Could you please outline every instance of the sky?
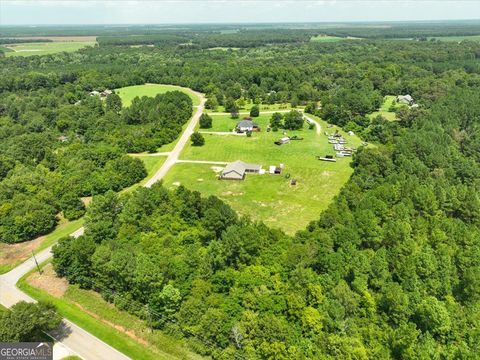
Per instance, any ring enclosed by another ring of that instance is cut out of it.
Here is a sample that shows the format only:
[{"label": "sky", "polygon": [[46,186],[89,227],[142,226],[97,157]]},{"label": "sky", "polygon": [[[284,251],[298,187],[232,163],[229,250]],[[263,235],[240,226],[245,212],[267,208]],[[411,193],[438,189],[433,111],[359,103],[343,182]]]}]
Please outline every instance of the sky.
[{"label": "sky", "polygon": [[210,0],[94,0],[0,0],[0,25],[78,24],[165,24],[188,23],[247,23],[270,22],[334,22],[357,21],[394,21],[417,20],[452,20],[480,18],[480,0],[436,0],[297,0]]}]

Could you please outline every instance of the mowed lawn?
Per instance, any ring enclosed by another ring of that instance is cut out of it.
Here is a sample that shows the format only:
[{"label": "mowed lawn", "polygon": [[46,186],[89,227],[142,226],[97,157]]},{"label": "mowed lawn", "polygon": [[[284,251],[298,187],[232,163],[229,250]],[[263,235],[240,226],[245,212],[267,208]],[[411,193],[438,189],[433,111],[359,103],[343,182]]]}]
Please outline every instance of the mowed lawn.
[{"label": "mowed lawn", "polygon": [[[286,110],[290,110],[291,108],[291,104],[287,103],[277,103],[273,104],[261,104],[259,105],[260,111],[267,111]],[[255,105],[251,102],[247,103],[243,106],[239,108],[239,112],[242,113],[249,112],[251,108]],[[224,106],[219,106],[213,111],[214,110],[209,110],[212,114],[225,112],[225,110]]]},{"label": "mowed lawn", "polygon": [[[218,132],[226,132],[231,131],[235,128],[236,124],[244,118],[249,115],[242,115],[237,119],[232,119],[230,115],[223,115],[211,113],[209,114],[212,118],[212,128],[206,129],[199,129],[199,131]],[[252,118],[254,122],[255,122],[260,126],[262,130],[265,130],[269,122],[272,115],[270,114],[262,114],[256,118]]]},{"label": "mowed lawn", "polygon": [[192,100],[194,106],[198,106],[200,103],[200,99],[194,92],[187,88],[182,87],[173,85],[157,84],[145,84],[141,85],[130,86],[116,89],[115,88],[115,92],[121,97],[123,106],[129,106],[135,97],[144,97],[142,96],[154,97],[159,94],[177,90],[186,93]]},{"label": "mowed lawn", "polygon": [[[198,190],[204,195],[215,195],[227,202],[242,215],[249,215],[252,219],[263,221],[270,226],[282,229],[291,234],[303,228],[312,220],[316,220],[349,178],[353,170],[350,166],[351,158],[339,158],[336,163],[318,161],[316,155],[334,154],[333,148],[323,131],[334,132],[336,127],[327,129],[325,122],[319,120],[322,126],[322,135],[318,136],[315,131],[307,128],[297,131],[288,131],[287,135],[299,135],[305,140],[291,142],[282,146],[274,145],[274,141],[284,136],[282,131],[266,133],[265,129],[271,116],[262,116],[254,120],[264,129],[259,133],[254,133],[252,137],[229,135],[205,135],[206,144],[201,147],[194,147],[189,143],[181,154],[180,159],[187,160],[232,161],[239,160],[261,164],[266,171],[270,165],[285,164],[285,169],[281,175],[265,175],[248,174],[244,181],[217,180],[217,172],[222,169],[216,165],[183,163],[176,164],[165,177],[164,182],[167,186],[173,188],[181,183],[191,190]],[[213,119],[215,129],[225,130],[234,120],[216,115]],[[358,147],[362,141],[356,136],[349,136],[342,132],[351,146]],[[297,186],[290,185],[291,179],[297,179]]]},{"label": "mowed lawn", "polygon": [[[390,111],[390,108],[396,97],[392,95],[388,95],[383,98],[384,99],[383,103],[379,110],[368,115],[371,119],[375,118],[379,115],[383,116],[386,119],[390,121],[394,121],[398,119],[397,118],[395,112]],[[400,107],[402,105],[396,104],[395,107],[396,108]]]},{"label": "mowed lawn", "polygon": [[77,51],[88,46],[93,46],[97,43],[94,41],[67,41],[63,42],[59,41],[57,42],[33,43],[24,43],[4,45],[5,48],[12,50],[5,53],[7,57],[12,56],[24,56],[43,55],[56,53],[63,52],[72,52]]}]

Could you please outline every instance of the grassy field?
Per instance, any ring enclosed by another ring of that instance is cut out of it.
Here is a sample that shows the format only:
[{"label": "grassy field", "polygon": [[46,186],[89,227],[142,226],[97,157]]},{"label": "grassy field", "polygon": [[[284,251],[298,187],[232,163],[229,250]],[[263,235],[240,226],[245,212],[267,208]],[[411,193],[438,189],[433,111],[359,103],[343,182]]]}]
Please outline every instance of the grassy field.
[{"label": "grassy field", "polygon": [[[340,158],[336,163],[317,161],[315,155],[335,154],[323,131],[333,132],[335,128],[326,129],[326,123],[320,120],[323,135],[317,136],[315,130],[305,129],[297,131],[289,131],[287,135],[297,135],[305,138],[301,141],[294,141],[282,146],[276,146],[273,141],[283,136],[281,131],[268,133],[264,131],[255,134],[250,138],[231,135],[224,136],[204,134],[206,143],[203,147],[192,147],[189,143],[179,158],[186,160],[232,161],[239,160],[261,164],[265,170],[271,165],[285,164],[285,169],[282,175],[247,175],[245,181],[217,181],[216,172],[220,169],[215,166],[203,164],[180,163],[175,165],[165,177],[164,182],[168,187],[174,187],[180,183],[191,189],[200,191],[205,195],[216,195],[228,203],[241,214],[250,216],[254,219],[263,221],[270,226],[280,228],[291,234],[304,227],[311,221],[317,219],[350,176],[352,172],[349,158]],[[226,116],[213,116],[214,130],[223,131],[230,128],[235,121]],[[262,129],[266,128],[271,115],[263,115],[255,119]],[[351,146],[357,147],[362,143],[358,137],[345,135]],[[290,185],[290,179],[297,179],[297,186]],[[290,178],[286,178],[285,174],[290,174]]]},{"label": "grassy field", "polygon": [[[143,321],[119,309],[103,300],[98,294],[92,291],[82,290],[75,286],[69,286],[62,296],[57,297],[29,284],[29,279],[35,271],[31,271],[18,282],[17,286],[33,298],[50,302],[54,304],[61,315],[105,342],[133,359],[151,360],[158,359],[170,360],[185,359],[201,359],[201,357],[188,351],[183,343],[156,330],[152,332],[146,326]],[[52,275],[53,270],[43,272],[43,276],[51,276],[43,281],[49,282],[62,281]],[[47,263],[42,265],[46,271],[46,266],[51,266]]]},{"label": "grassy field", "polygon": [[[453,36],[437,37],[433,37],[434,39],[442,41],[453,42],[460,42],[465,40],[472,41],[480,41],[480,35],[472,35],[468,36]],[[433,38],[428,38],[428,40],[432,39]]]},{"label": "grassy field", "polygon": [[[261,104],[259,105],[260,109],[260,111],[266,111],[285,110],[290,110],[291,108],[291,104],[287,103],[279,103],[277,104]],[[241,107],[239,110],[240,113],[245,112],[249,112],[250,110],[254,104],[251,102],[245,104],[245,106]],[[215,111],[209,110],[212,114],[225,112],[225,110],[224,106],[218,106],[216,110]]]},{"label": "grassy field", "polygon": [[56,53],[63,52],[73,52],[83,48],[87,46],[93,46],[97,43],[94,41],[65,41],[63,42],[59,41],[57,42],[33,43],[24,43],[4,45],[3,46],[13,51],[6,52],[6,57],[13,56],[22,56],[43,55]]},{"label": "grassy field", "polygon": [[[384,97],[384,101],[382,105],[379,110],[368,115],[371,119],[375,118],[379,115],[383,116],[386,119],[390,121],[394,121],[398,119],[397,118],[395,112],[390,112],[390,108],[396,97],[392,95],[388,95]],[[396,108],[400,107],[401,105],[396,104],[395,107]]]},{"label": "grassy field", "polygon": [[315,42],[336,42],[346,40],[347,38],[340,37],[334,36],[322,35],[318,35],[311,38],[310,41]]},{"label": "grassy field", "polygon": [[[240,119],[232,119],[230,115],[223,115],[211,113],[212,121],[212,128],[208,129],[198,129],[202,131],[225,132],[232,131],[235,127],[238,121],[247,115],[240,116]],[[262,114],[258,117],[252,120],[261,126],[260,127],[264,130],[269,123],[270,118],[272,114]]]},{"label": "grassy field", "polygon": [[48,235],[26,242],[15,244],[8,244],[0,243],[0,252],[2,255],[0,261],[0,274],[6,273],[17,266],[24,261],[28,259],[32,256],[32,250],[35,254],[46,248],[53,244],[61,238],[70,234],[83,226],[83,219],[84,218],[70,222],[66,222],[59,224],[55,230]]},{"label": "grassy field", "polygon": [[169,91],[179,90],[187,94],[192,100],[194,106],[198,106],[200,103],[200,98],[194,93],[190,89],[172,85],[156,84],[145,84],[143,85],[138,85],[115,89],[115,92],[120,96],[122,100],[123,106],[129,106],[134,98],[138,96],[139,97],[145,96],[154,97],[159,94],[165,93]]}]

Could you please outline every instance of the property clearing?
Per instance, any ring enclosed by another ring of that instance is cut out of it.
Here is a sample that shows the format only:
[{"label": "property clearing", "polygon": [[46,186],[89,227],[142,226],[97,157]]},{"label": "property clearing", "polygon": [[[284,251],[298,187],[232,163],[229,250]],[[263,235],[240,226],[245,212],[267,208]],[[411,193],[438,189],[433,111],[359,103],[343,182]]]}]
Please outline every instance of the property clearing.
[{"label": "property clearing", "polygon": [[122,104],[126,107],[131,105],[132,100],[136,97],[144,97],[142,96],[154,97],[159,94],[162,94],[171,91],[181,91],[187,94],[192,100],[194,106],[198,106],[200,104],[200,100],[198,96],[190,89],[178,86],[173,85],[157,84],[153,84],[149,83],[147,84],[130,86],[121,88],[115,89],[115,93],[119,95],[122,100]]},{"label": "property clearing", "polygon": [[79,219],[71,222],[65,221],[59,224],[53,232],[47,235],[39,237],[37,239],[15,244],[10,244],[0,243],[0,274],[6,273],[32,256],[32,252],[35,254],[55,243],[59,239],[70,234],[80,228],[83,224],[83,219]]},{"label": "property clearing", "polygon": [[[261,112],[281,110],[290,110],[292,109],[291,104],[287,103],[277,103],[273,104],[260,104],[259,107],[261,111]],[[240,114],[244,113],[248,113],[255,104],[251,102],[247,102],[243,105],[239,107],[238,111],[239,109]],[[223,106],[219,106],[214,110],[208,110],[210,114],[221,113],[225,113],[225,107]]]},{"label": "property clearing", "polygon": [[[253,120],[261,127],[261,132],[254,132],[251,137],[204,134],[206,144],[201,147],[195,147],[188,143],[181,155],[180,160],[163,179],[166,186],[173,187],[179,183],[190,189],[200,191],[204,196],[215,195],[225,201],[241,214],[250,216],[253,220],[260,220],[273,227],[282,229],[291,234],[305,227],[309,222],[318,218],[321,212],[329,205],[333,198],[348,179],[353,171],[350,165],[351,158],[339,158],[336,163],[321,162],[316,159],[317,155],[336,155],[326,135],[318,135],[315,129],[308,129],[307,123],[302,130],[290,131],[266,132],[271,115],[262,114]],[[217,176],[223,168],[221,165],[211,165],[217,162],[232,162],[237,160],[262,165],[267,171],[270,165],[278,166],[283,163],[286,167],[280,175],[260,174],[247,174],[244,181],[226,180],[218,180]],[[213,115],[212,130],[228,131],[232,129],[238,120],[234,120],[225,115]],[[275,145],[274,141],[282,137],[296,135],[305,139],[297,141],[293,140],[282,146]],[[362,141],[357,137],[349,135],[338,129],[348,142],[348,146],[359,147]],[[319,118],[309,115],[319,123],[322,129],[327,129],[327,124]],[[327,130],[332,133],[338,128],[332,127]],[[297,180],[296,186],[291,184],[293,179]],[[185,160],[198,162],[197,163],[181,162]]]},{"label": "property clearing", "polygon": [[[386,95],[384,99],[383,103],[379,110],[372,113],[367,116],[371,119],[373,119],[380,115],[386,119],[390,121],[394,121],[397,120],[396,113],[392,111],[391,110],[392,104],[393,104],[395,100],[395,96],[391,95]],[[394,107],[396,109],[403,105],[395,104]]]}]

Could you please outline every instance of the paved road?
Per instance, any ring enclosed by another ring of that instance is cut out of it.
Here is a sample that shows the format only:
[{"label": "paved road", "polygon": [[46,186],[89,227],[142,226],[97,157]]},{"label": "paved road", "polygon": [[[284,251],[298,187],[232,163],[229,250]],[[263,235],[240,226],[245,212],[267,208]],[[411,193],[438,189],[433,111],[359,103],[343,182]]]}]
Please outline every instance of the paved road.
[{"label": "paved road", "polygon": [[[66,319],[63,319],[60,327],[48,334],[58,341],[54,344],[54,359],[60,359],[68,355],[77,355],[88,360],[126,360],[131,359],[112,347]],[[0,303],[6,307],[10,307],[20,301],[33,302],[36,301],[16,287],[17,281],[36,266],[34,259],[31,258],[26,261],[6,274],[0,275]],[[39,263],[48,260],[52,255],[51,246],[36,254],[35,257]],[[81,236],[85,229],[82,227],[70,235],[76,237]]]},{"label": "paved road", "polygon": [[183,133],[172,151],[168,155],[167,159],[159,170],[148,181],[144,186],[148,188],[164,177],[170,169],[177,161],[181,152],[186,144],[190,139],[191,134],[193,133],[201,115],[203,112],[205,100],[204,96],[200,93],[195,93],[200,97],[201,101],[195,113],[189,123],[187,127]]},{"label": "paved road", "polygon": [[[57,341],[54,346],[54,359],[60,359],[66,355],[76,355],[81,357],[86,360],[129,360],[130,358],[120,352],[71,322],[63,318],[61,326],[50,334]],[[36,266],[34,259],[31,258],[26,261],[6,274],[0,275],[0,304],[6,307],[10,307],[20,301],[34,302],[36,301],[16,287],[17,281]],[[150,187],[164,176],[175,163],[194,130],[203,111],[205,100],[203,94],[197,93],[201,100],[201,104],[196,107],[196,111],[190,122],[174,148],[171,152],[151,154],[148,156],[168,156],[167,160],[159,170],[145,185],[145,187]],[[41,263],[49,259],[52,255],[51,246],[34,255],[38,262]],[[84,232],[84,227],[82,227],[70,235],[74,237],[81,236]]]}]

